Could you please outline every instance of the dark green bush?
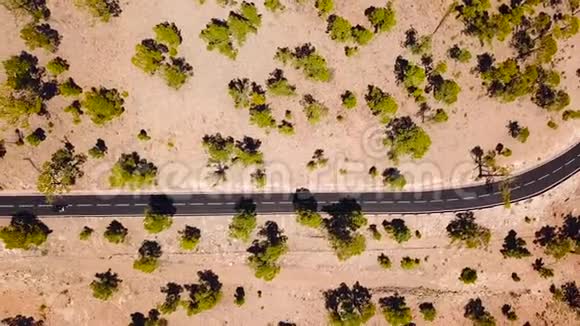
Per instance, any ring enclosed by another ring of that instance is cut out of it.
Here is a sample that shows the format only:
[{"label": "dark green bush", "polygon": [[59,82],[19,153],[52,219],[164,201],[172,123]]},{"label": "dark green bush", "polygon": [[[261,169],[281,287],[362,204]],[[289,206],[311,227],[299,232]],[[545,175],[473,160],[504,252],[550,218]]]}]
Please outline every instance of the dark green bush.
[{"label": "dark green bush", "polygon": [[27,212],[19,212],[12,216],[9,226],[0,227],[0,239],[3,242],[6,249],[22,249],[27,250],[42,245],[47,239],[52,230],[34,215]]},{"label": "dark green bush", "polygon": [[374,316],[376,310],[375,305],[371,302],[372,295],[369,289],[356,282],[350,289],[345,283],[341,283],[338,288],[328,290],[323,293],[325,298],[325,307],[327,311],[330,324],[335,325],[361,325],[365,323]]},{"label": "dark green bush", "polygon": [[52,29],[50,25],[45,23],[41,24],[30,23],[25,26],[20,32],[20,36],[24,41],[27,46],[32,50],[34,50],[38,48],[42,48],[47,51],[53,53],[57,51],[62,38],[56,29]]},{"label": "dark green bush", "polygon": [[114,188],[121,188],[128,187],[134,190],[150,186],[156,183],[158,169],[154,164],[149,162],[145,159],[140,157],[138,153],[134,152],[129,154],[122,154],[111,170],[111,175],[109,179],[110,186]]}]

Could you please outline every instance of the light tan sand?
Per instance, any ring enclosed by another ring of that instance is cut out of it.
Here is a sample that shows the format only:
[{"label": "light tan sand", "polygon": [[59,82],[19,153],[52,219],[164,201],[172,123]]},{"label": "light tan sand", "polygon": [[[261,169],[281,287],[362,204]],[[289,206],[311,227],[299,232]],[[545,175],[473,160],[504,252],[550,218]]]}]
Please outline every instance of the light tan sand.
[{"label": "light tan sand", "polygon": [[[30,158],[38,165],[50,157],[66,135],[81,151],[89,150],[98,138],[104,138],[111,153],[102,161],[90,160],[86,165],[87,174],[74,190],[92,191],[109,189],[107,179],[111,166],[123,152],[137,151],[160,167],[158,190],[189,191],[235,191],[252,189],[249,174],[253,171],[235,167],[229,171],[229,181],[218,188],[211,188],[204,166],[207,158],[201,146],[202,135],[218,132],[240,138],[246,135],[262,139],[269,179],[267,191],[292,190],[303,185],[315,190],[358,190],[381,189],[380,180],[373,181],[366,172],[373,165],[381,171],[394,163],[387,161],[385,148],[374,141],[381,138],[383,127],[370,113],[363,99],[368,84],[373,84],[394,95],[400,104],[399,115],[413,115],[419,108],[394,81],[393,67],[396,57],[401,54],[411,57],[400,45],[406,29],[413,25],[421,34],[432,32],[451,1],[398,1],[395,5],[398,15],[398,24],[392,32],[380,35],[355,58],[344,57],[343,46],[331,40],[325,32],[326,24],[316,13],[311,3],[302,7],[290,3],[286,12],[276,15],[264,10],[261,2],[256,3],[263,16],[263,23],[257,35],[252,35],[241,49],[237,61],[232,61],[217,53],[207,51],[198,33],[212,17],[226,17],[229,9],[219,7],[210,1],[204,6],[194,5],[191,0],[155,1],[131,1],[124,3],[122,15],[106,24],[95,22],[73,6],[71,1],[57,0],[48,2],[53,14],[50,22],[64,37],[58,54],[71,62],[70,75],[85,88],[101,85],[129,91],[125,115],[104,127],[96,127],[85,117],[81,125],[73,125],[69,115],[60,110],[69,103],[60,97],[52,100],[48,108],[57,122],[47,140],[37,148],[9,146],[9,154],[0,163],[0,185],[5,191],[34,190],[37,173],[24,158]],[[513,150],[513,156],[500,162],[511,166],[514,172],[530,168],[568,148],[580,139],[580,129],[577,122],[560,123],[558,131],[546,127],[549,115],[526,99],[504,105],[485,96],[478,79],[468,72],[475,63],[457,64],[447,59],[449,68],[448,77],[460,72],[458,80],[463,90],[457,103],[447,108],[451,118],[446,124],[424,125],[434,142],[427,155],[420,161],[403,160],[400,166],[408,181],[408,190],[459,185],[473,182],[473,168],[468,151],[476,144],[490,150],[500,141]],[[313,128],[307,124],[297,97],[292,99],[270,98],[276,119],[281,120],[286,109],[294,112],[297,134],[292,137],[283,136],[274,131],[269,134],[249,124],[247,110],[235,110],[227,92],[227,83],[235,77],[248,77],[263,84],[269,73],[281,65],[272,59],[277,47],[298,45],[310,41],[327,60],[334,73],[333,81],[325,84],[306,81],[300,73],[289,67],[283,68],[289,80],[297,85],[299,94],[310,93],[330,107],[332,113],[319,125]],[[152,26],[166,20],[174,22],[181,28],[184,40],[179,52],[194,66],[194,77],[179,91],[170,90],[160,78],[149,77],[129,63],[136,43],[153,36]],[[451,17],[433,38],[435,60],[446,60],[445,51],[457,42],[467,45],[474,56],[488,50],[461,35],[461,25]],[[564,72],[563,85],[572,97],[571,109],[579,107],[578,79],[573,73],[580,64],[580,57],[572,55],[577,36],[561,45],[556,68]],[[17,32],[25,22],[17,20],[0,7],[0,59],[26,49]],[[354,23],[368,24],[362,12],[370,5],[383,5],[384,1],[336,1],[336,12]],[[527,144],[520,144],[508,135],[505,126],[509,120],[517,120],[532,131]],[[327,168],[310,173],[304,166],[318,147],[331,159]],[[355,90],[360,104],[355,110],[346,112],[340,105],[340,94],[347,89]],[[146,144],[137,140],[136,135],[144,127],[154,139]],[[46,119],[33,118],[27,133],[38,126],[48,130]],[[499,59],[508,55],[505,45],[494,44],[494,52]],[[10,141],[14,141],[13,126],[7,126],[0,135]],[[33,52],[45,63],[50,59],[41,49]],[[346,116],[345,122],[339,123],[335,118],[338,113]],[[166,145],[171,141],[177,146],[171,149]],[[339,169],[346,169],[349,173],[341,175]],[[559,114],[554,112],[553,117],[560,122]]]}]

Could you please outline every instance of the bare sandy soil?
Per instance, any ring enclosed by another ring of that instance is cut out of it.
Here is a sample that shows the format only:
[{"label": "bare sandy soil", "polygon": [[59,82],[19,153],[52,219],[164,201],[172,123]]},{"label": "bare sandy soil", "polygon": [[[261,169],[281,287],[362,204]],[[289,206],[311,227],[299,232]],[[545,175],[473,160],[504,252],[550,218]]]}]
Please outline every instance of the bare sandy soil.
[{"label": "bare sandy soil", "polygon": [[[557,188],[539,197],[514,205],[512,209],[494,208],[475,212],[478,222],[492,230],[492,241],[486,250],[463,249],[449,243],[445,227],[454,215],[445,214],[402,217],[412,230],[420,230],[422,237],[399,245],[387,238],[375,242],[367,233],[367,249],[363,255],[340,263],[319,233],[297,225],[292,216],[259,216],[259,225],[270,218],[282,226],[289,239],[290,252],[281,259],[282,271],[276,279],[269,283],[256,279],[245,263],[247,245],[227,238],[228,217],[177,218],[171,229],[155,237],[144,233],[141,219],[120,219],[130,229],[128,245],[111,245],[101,235],[111,218],[44,219],[54,231],[43,248],[30,252],[0,250],[0,317],[20,313],[45,317],[49,325],[127,325],[131,313],[150,309],[165,298],[158,289],[168,282],[193,283],[197,281],[196,270],[211,269],[217,273],[224,285],[224,299],[215,309],[189,318],[181,309],[168,317],[171,325],[274,325],[281,320],[293,321],[299,325],[323,325],[326,319],[322,292],[344,282],[350,285],[356,281],[372,289],[373,301],[396,292],[405,296],[418,325],[425,324],[418,311],[418,303],[432,301],[440,314],[433,325],[470,325],[463,317],[463,307],[470,298],[481,297],[486,308],[496,317],[499,325],[508,325],[499,308],[506,303],[513,305],[519,317],[519,325],[529,320],[532,325],[575,325],[579,320],[564,305],[554,302],[548,289],[552,282],[559,284],[573,280],[579,283],[580,256],[569,255],[559,261],[544,256],[541,250],[533,245],[534,232],[546,224],[561,225],[563,213],[580,213],[580,176],[575,176]],[[160,269],[152,274],[144,274],[131,268],[142,240],[154,238],[159,241],[164,251]],[[94,299],[88,286],[96,272],[103,272],[110,268],[123,279],[120,291],[108,303]],[[534,256],[520,260],[503,258],[499,251],[509,229],[515,229],[527,242]],[[196,253],[186,253],[179,249],[176,232],[186,224],[196,226],[202,230],[202,238]],[[530,267],[536,257],[543,257],[549,267],[555,269],[555,278],[544,280]],[[464,266],[478,270],[478,281],[473,285],[465,285],[457,279]],[[397,265],[403,255],[424,259],[417,270],[404,271]],[[233,304],[233,290],[240,285],[245,287],[248,302],[241,308]],[[88,242],[78,241],[78,234],[85,224],[97,230]],[[375,260],[380,253],[386,253],[394,263],[390,270],[383,270]],[[377,223],[396,216],[371,215],[368,223]],[[383,317],[377,314],[368,325],[385,325]],[[509,276],[516,271],[523,281],[516,283]],[[532,219],[531,223],[523,222],[526,215]],[[262,297],[258,299],[257,290],[263,291]]]},{"label": "bare sandy soil", "polygon": [[[52,100],[48,108],[56,122],[48,139],[37,148],[10,146],[8,156],[0,162],[0,186],[6,191],[34,191],[37,173],[24,158],[29,158],[38,165],[49,158],[66,136],[83,152],[93,146],[97,138],[104,138],[109,148],[109,155],[102,161],[91,160],[85,165],[86,176],[80,180],[75,190],[86,191],[107,190],[109,169],[122,152],[137,151],[160,167],[158,190],[189,191],[236,191],[252,189],[249,173],[237,167],[229,171],[229,182],[212,189],[206,178],[206,156],[201,146],[201,136],[218,131],[238,139],[246,135],[262,139],[268,177],[267,191],[291,190],[304,185],[315,190],[367,190],[382,187],[379,180],[372,180],[366,171],[373,165],[381,171],[392,164],[386,157],[386,149],[375,141],[382,135],[383,127],[370,113],[362,97],[368,84],[373,84],[394,95],[400,104],[399,115],[413,115],[419,108],[395,82],[393,68],[396,57],[401,54],[411,56],[400,45],[408,28],[413,25],[421,34],[432,33],[451,1],[395,1],[398,23],[392,32],[380,35],[354,58],[344,57],[342,45],[331,40],[325,32],[326,26],[311,4],[300,6],[291,3],[283,14],[273,14],[265,10],[261,2],[256,3],[263,16],[263,23],[257,35],[252,35],[241,49],[237,61],[232,61],[217,53],[207,51],[198,33],[212,17],[226,17],[230,9],[218,7],[212,0],[200,7],[189,0],[157,1],[129,1],[123,4],[123,14],[107,24],[94,22],[72,5],[72,1],[55,0],[48,2],[53,14],[50,23],[64,36],[58,54],[71,62],[70,75],[85,88],[101,85],[130,92],[124,116],[103,127],[96,127],[85,117],[81,125],[73,125],[70,116],[60,110],[70,103],[60,97]],[[462,90],[458,103],[446,108],[451,117],[446,124],[425,124],[433,144],[427,155],[420,161],[403,160],[400,167],[407,179],[409,189],[445,187],[473,182],[473,169],[468,151],[477,144],[489,149],[500,141],[513,150],[513,156],[500,162],[511,166],[514,171],[530,168],[568,148],[580,139],[580,129],[577,122],[562,122],[557,112],[552,117],[561,124],[557,131],[546,127],[550,115],[527,100],[504,104],[485,96],[478,79],[468,72],[475,63],[458,64],[446,59],[445,51],[457,42],[469,48],[474,55],[490,50],[461,35],[461,25],[451,17],[433,37],[433,52],[436,60],[448,60],[448,76],[456,76]],[[331,108],[331,114],[317,127],[309,127],[298,103],[301,95],[289,100],[270,97],[276,119],[281,120],[286,109],[294,112],[297,134],[290,138],[273,131],[269,134],[249,124],[247,110],[235,110],[227,91],[227,83],[233,78],[246,76],[263,84],[272,70],[281,65],[272,60],[277,47],[298,45],[309,41],[327,58],[334,75],[331,82],[324,84],[306,81],[300,73],[289,67],[284,69],[289,81],[297,85],[299,94],[311,93]],[[176,23],[181,29],[184,41],[179,51],[194,67],[194,77],[178,92],[166,86],[161,79],[147,76],[130,63],[137,42],[153,36],[152,27],[165,20]],[[571,109],[579,107],[579,84],[574,72],[580,65],[580,57],[572,55],[578,36],[560,45],[556,68],[563,72],[563,86],[572,96]],[[0,7],[0,58],[4,59],[26,48],[17,33],[26,21],[16,19]],[[363,0],[359,1],[336,1],[336,12],[354,23],[368,24],[363,12],[366,7],[384,5],[384,1]],[[532,131],[527,144],[520,144],[508,135],[505,126],[509,120],[517,120]],[[317,148],[324,149],[331,162],[325,169],[310,172],[304,167]],[[359,99],[358,108],[347,112],[340,106],[340,94],[347,89],[355,90]],[[505,44],[494,44],[493,51],[499,60],[509,54]],[[136,135],[143,127],[154,138],[146,144],[137,140]],[[27,133],[39,126],[48,131],[46,119],[33,118]],[[0,136],[14,142],[13,126],[5,126]],[[33,52],[45,64],[50,58],[41,49]],[[347,119],[340,124],[334,117],[343,113]],[[347,169],[347,175],[339,173],[339,169]]]}]

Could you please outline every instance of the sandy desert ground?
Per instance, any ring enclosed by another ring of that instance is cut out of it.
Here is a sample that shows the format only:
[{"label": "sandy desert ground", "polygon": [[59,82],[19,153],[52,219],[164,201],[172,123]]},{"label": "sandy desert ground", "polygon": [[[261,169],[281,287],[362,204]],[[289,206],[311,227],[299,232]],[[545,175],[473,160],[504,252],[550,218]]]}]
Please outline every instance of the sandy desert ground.
[{"label": "sandy desert ground", "polygon": [[[430,301],[436,306],[439,316],[431,325],[470,325],[469,320],[463,318],[463,307],[470,298],[480,297],[499,325],[511,324],[501,314],[500,307],[507,302],[514,307],[519,317],[518,325],[528,321],[533,325],[576,325],[579,318],[565,306],[554,301],[548,290],[551,283],[559,284],[572,280],[579,281],[580,258],[576,255],[569,255],[558,261],[542,254],[542,249],[533,246],[534,232],[546,224],[561,224],[563,214],[580,212],[580,176],[575,176],[557,188],[539,197],[514,205],[510,211],[500,207],[476,212],[477,222],[491,229],[493,238],[486,250],[463,249],[450,244],[444,229],[454,214],[443,214],[402,217],[413,230],[420,230],[422,237],[399,245],[387,238],[375,242],[367,233],[367,251],[362,255],[340,263],[320,233],[295,224],[293,216],[259,216],[259,224],[272,219],[282,226],[289,239],[290,251],[281,260],[282,272],[270,283],[255,278],[245,263],[247,245],[227,238],[227,217],[177,218],[171,229],[153,238],[143,230],[141,219],[120,219],[130,229],[128,245],[113,245],[105,241],[101,234],[111,219],[100,218],[44,219],[53,232],[45,246],[32,252],[0,250],[0,317],[21,313],[46,318],[48,325],[128,325],[130,313],[149,310],[164,298],[159,289],[168,282],[191,283],[197,280],[195,272],[209,268],[216,272],[224,285],[223,301],[212,310],[189,318],[182,309],[167,318],[172,325],[276,325],[278,321],[291,321],[301,325],[324,325],[326,317],[322,292],[345,282],[350,285],[356,281],[372,289],[373,301],[396,292],[405,296],[408,304],[412,308],[416,325],[424,325],[417,308],[419,302]],[[160,269],[152,274],[145,274],[131,268],[142,240],[154,238],[160,242],[164,252]],[[94,299],[88,286],[96,272],[103,272],[109,268],[118,273],[123,281],[120,292],[107,302]],[[504,259],[499,251],[509,229],[515,229],[526,241],[534,257],[522,259]],[[201,241],[196,253],[185,253],[179,249],[176,232],[186,224],[196,226],[202,230]],[[530,266],[536,257],[543,257],[549,267],[555,269],[555,278],[544,280]],[[405,271],[398,266],[399,259],[406,255],[426,259],[417,270]],[[472,285],[465,285],[456,278],[464,266],[478,270],[478,281]],[[241,284],[246,290],[246,304],[238,308],[233,302],[233,290]],[[78,241],[78,234],[85,224],[97,230],[89,242]],[[387,254],[394,263],[390,270],[383,270],[375,259],[381,253]],[[368,216],[370,223],[378,223],[396,216]],[[385,325],[383,317],[378,313],[367,325]],[[516,283],[509,276],[516,271],[523,281]],[[523,222],[527,215],[533,222]],[[258,299],[257,290],[262,291],[262,297]]]},{"label": "sandy desert ground", "polygon": [[[126,111],[120,118],[103,127],[95,127],[86,117],[80,125],[72,125],[70,116],[60,110],[69,103],[61,98],[51,100],[49,110],[57,122],[47,140],[37,148],[10,146],[8,156],[0,162],[0,185],[4,191],[34,191],[37,173],[24,158],[29,158],[38,165],[49,158],[66,135],[81,151],[87,151],[99,137],[106,141],[110,152],[104,160],[90,160],[85,166],[86,174],[74,189],[80,191],[109,190],[107,179],[111,166],[123,152],[137,151],[160,168],[158,191],[229,191],[252,190],[249,173],[238,166],[229,171],[229,181],[213,189],[206,179],[206,156],[201,145],[202,135],[217,132],[237,138],[247,135],[262,139],[268,177],[267,191],[290,190],[303,186],[316,190],[363,190],[383,188],[380,180],[372,180],[366,171],[374,165],[381,171],[392,165],[380,140],[384,127],[371,115],[362,98],[368,84],[374,84],[393,94],[400,104],[399,115],[413,115],[418,107],[395,82],[393,68],[396,56],[409,53],[400,46],[406,30],[413,25],[421,34],[432,33],[451,1],[395,1],[398,23],[394,31],[380,35],[354,58],[345,58],[342,45],[331,40],[325,32],[326,25],[310,3],[302,6],[290,3],[286,12],[276,14],[266,11],[261,2],[256,3],[264,20],[258,34],[250,36],[235,62],[218,53],[207,51],[198,33],[212,17],[225,17],[230,9],[218,7],[212,0],[200,7],[188,0],[160,1],[128,1],[122,4],[123,13],[108,24],[95,22],[73,6],[72,1],[55,0],[48,3],[53,13],[50,22],[64,36],[58,54],[71,62],[70,74],[83,87],[102,85],[128,91]],[[492,149],[499,141],[511,148],[515,154],[500,161],[515,172],[530,168],[570,147],[580,139],[580,129],[577,122],[560,123],[558,131],[546,127],[550,114],[526,100],[503,104],[486,96],[478,79],[468,72],[474,64],[473,58],[469,64],[459,64],[448,60],[449,76],[455,75],[462,89],[458,102],[445,109],[450,113],[449,122],[442,124],[424,124],[433,142],[428,154],[419,161],[403,160],[400,166],[408,181],[408,189],[423,189],[471,183],[474,176],[469,151],[475,144]],[[311,93],[331,109],[331,114],[320,124],[314,127],[308,125],[298,103],[300,97],[285,99],[270,97],[276,119],[282,119],[285,109],[294,112],[297,134],[291,138],[274,132],[269,134],[249,124],[247,110],[235,110],[226,86],[232,78],[245,77],[263,83],[274,69],[282,66],[272,59],[277,47],[295,46],[310,41],[328,61],[335,77],[328,83],[307,82],[300,73],[289,67],[284,68],[287,78],[297,85],[299,94]],[[159,78],[149,77],[132,65],[130,60],[137,42],[152,35],[152,27],[162,21],[175,22],[181,30],[184,40],[179,52],[194,66],[194,77],[179,91],[172,90]],[[579,84],[574,72],[580,65],[580,57],[572,55],[579,40],[577,36],[560,44],[556,68],[563,72],[562,84],[572,97],[571,109],[580,107]],[[461,24],[451,18],[446,21],[433,39],[434,60],[445,60],[445,51],[456,42],[468,47],[474,55],[486,51],[478,42],[461,35]],[[0,58],[5,58],[26,48],[17,33],[25,22],[14,18],[0,7]],[[384,1],[364,0],[360,1],[336,1],[336,12],[354,23],[367,24],[363,9],[373,5],[382,5]],[[517,120],[532,131],[527,144],[520,143],[508,136],[505,126],[509,120]],[[323,149],[330,161],[326,168],[310,172],[304,167],[317,148]],[[341,108],[339,95],[346,89],[353,89],[359,97],[359,107],[348,112]],[[505,44],[496,43],[492,49],[499,61],[510,53]],[[142,127],[154,138],[146,144],[136,139],[136,135]],[[48,129],[45,118],[31,119],[30,130],[37,127]],[[5,126],[1,132],[8,142],[14,140],[13,126]],[[45,64],[50,58],[41,49],[33,52]],[[334,117],[343,113],[347,119],[340,124]],[[558,112],[551,116],[561,122]],[[166,145],[170,142],[176,144],[172,149]],[[347,175],[338,172],[346,168]]]}]

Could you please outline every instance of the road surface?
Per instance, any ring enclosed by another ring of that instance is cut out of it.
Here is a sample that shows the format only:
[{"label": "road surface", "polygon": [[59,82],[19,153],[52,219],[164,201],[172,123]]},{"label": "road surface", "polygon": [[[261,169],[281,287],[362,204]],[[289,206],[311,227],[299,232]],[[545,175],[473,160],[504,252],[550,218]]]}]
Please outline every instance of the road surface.
[{"label": "road surface", "polygon": [[[451,212],[488,208],[504,204],[498,182],[491,185],[479,185],[453,189],[419,192],[376,192],[354,193],[314,193],[319,208],[337,201],[342,198],[349,197],[357,199],[365,213],[426,214],[430,213]],[[71,195],[60,197],[57,202],[70,205],[62,212],[57,212],[41,195],[13,196],[0,196],[0,216],[8,217],[19,211],[28,211],[43,217],[109,216],[141,216],[148,205],[151,195],[147,194],[124,194],[107,197],[100,195]],[[294,211],[292,200],[294,193],[212,194],[185,194],[171,195],[178,215],[203,216],[232,215],[236,204],[242,198],[251,198],[256,202],[258,214],[268,214],[289,213]],[[560,184],[580,170],[580,142],[564,154],[540,166],[514,177],[511,182],[511,203],[534,197]]]}]

